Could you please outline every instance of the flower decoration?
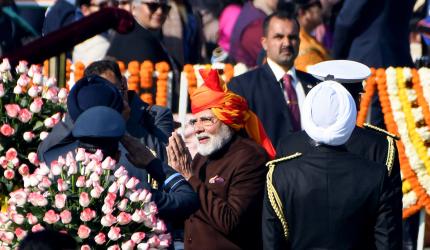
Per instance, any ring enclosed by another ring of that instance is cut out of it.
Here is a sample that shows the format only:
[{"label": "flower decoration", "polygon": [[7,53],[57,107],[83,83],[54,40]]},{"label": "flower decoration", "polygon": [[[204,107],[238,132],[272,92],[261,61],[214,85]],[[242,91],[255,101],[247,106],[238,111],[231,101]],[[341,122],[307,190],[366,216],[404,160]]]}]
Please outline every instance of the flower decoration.
[{"label": "flower decoration", "polygon": [[86,153],[84,149],[78,149],[75,153],[69,152],[65,158],[61,156],[48,167],[43,163],[31,174],[24,176],[24,187],[10,193],[8,215],[0,217],[6,227],[0,230],[0,246],[16,247],[21,239],[28,233],[47,229],[59,231],[69,234],[74,237],[82,249],[165,249],[171,244],[171,236],[165,233],[166,227],[163,221],[157,218],[157,206],[151,200],[151,193],[144,189],[135,189],[139,181],[134,177],[129,178],[124,167],[115,168],[117,163],[110,157],[104,158],[100,150],[93,154]]},{"label": "flower decoration", "polygon": [[21,61],[14,71],[16,72],[11,72],[11,67],[7,59],[4,59],[0,65],[0,157],[1,164],[0,173],[0,205],[4,205],[4,197],[8,195],[13,189],[22,185],[21,177],[26,175],[39,164],[35,153],[38,145],[46,136],[53,126],[60,121],[65,111],[65,103],[67,99],[68,90],[58,88],[55,79],[43,77],[42,66],[36,65],[28,66],[27,62]]}]

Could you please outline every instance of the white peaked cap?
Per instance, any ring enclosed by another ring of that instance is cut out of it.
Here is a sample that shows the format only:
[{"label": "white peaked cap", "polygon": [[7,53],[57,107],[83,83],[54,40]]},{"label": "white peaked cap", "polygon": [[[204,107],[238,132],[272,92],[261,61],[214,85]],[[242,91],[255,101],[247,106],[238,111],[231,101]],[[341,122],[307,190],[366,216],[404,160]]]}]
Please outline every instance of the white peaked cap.
[{"label": "white peaked cap", "polygon": [[312,139],[318,143],[334,146],[342,145],[349,139],[355,127],[357,113],[355,103],[351,95],[340,83],[330,80],[321,83],[312,88],[306,97],[304,103],[304,107],[302,115],[303,127],[305,131]]},{"label": "white peaked cap", "polygon": [[322,81],[329,80],[333,80],[343,84],[348,83],[355,83],[360,82],[364,80],[370,76],[371,72],[369,67],[361,63],[349,60],[329,60],[310,66],[306,70],[316,78]]}]

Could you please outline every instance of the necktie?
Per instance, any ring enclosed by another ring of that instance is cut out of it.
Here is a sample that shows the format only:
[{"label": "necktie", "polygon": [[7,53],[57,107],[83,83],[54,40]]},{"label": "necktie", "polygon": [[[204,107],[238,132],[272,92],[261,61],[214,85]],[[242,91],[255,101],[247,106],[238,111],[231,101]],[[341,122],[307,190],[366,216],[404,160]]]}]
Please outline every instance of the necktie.
[{"label": "necktie", "polygon": [[284,91],[285,91],[287,98],[288,96],[287,105],[288,105],[292,120],[292,123],[294,131],[298,131],[301,129],[300,120],[300,113],[297,96],[295,89],[292,84],[293,79],[292,79],[291,75],[287,74],[285,74],[283,78]]}]

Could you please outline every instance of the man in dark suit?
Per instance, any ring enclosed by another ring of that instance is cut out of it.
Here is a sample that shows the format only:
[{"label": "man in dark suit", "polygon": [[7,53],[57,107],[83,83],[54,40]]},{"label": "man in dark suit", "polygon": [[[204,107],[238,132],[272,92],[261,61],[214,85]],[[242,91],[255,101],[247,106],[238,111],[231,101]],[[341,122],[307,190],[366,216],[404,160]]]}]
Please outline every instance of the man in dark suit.
[{"label": "man in dark suit", "polygon": [[301,130],[300,110],[306,94],[318,81],[309,74],[296,70],[293,65],[298,53],[300,41],[299,38],[299,24],[293,13],[285,12],[276,12],[266,18],[263,25],[264,35],[262,39],[263,48],[267,51],[267,63],[256,69],[234,78],[229,83],[228,88],[246,99],[251,110],[253,110],[261,120],[266,131],[273,144],[277,145],[280,138],[292,132]]},{"label": "man in dark suit", "polygon": [[[364,127],[355,126],[350,138],[344,145],[347,151],[368,160],[381,164],[386,165],[394,197],[393,200],[394,221],[393,225],[395,232],[397,238],[402,239],[402,185],[400,173],[400,166],[396,144],[397,137],[381,129],[366,124]],[[359,104],[360,95],[363,90],[361,81],[367,78],[368,74],[360,75],[360,68],[367,67],[358,63],[332,60],[314,65],[309,68],[309,72],[317,77],[322,79],[330,74],[336,80],[341,79],[346,83],[341,83],[349,92],[352,96],[358,108]],[[277,156],[280,157],[298,152],[305,153],[313,150],[313,140],[303,131],[299,131],[281,139],[277,149]],[[351,81],[357,81],[352,84]]]},{"label": "man in dark suit", "polygon": [[385,166],[368,160],[348,152],[345,146],[355,127],[356,109],[352,96],[338,82],[326,81],[316,86],[306,97],[303,116],[304,128],[311,141],[311,147],[304,153],[300,152],[268,163],[270,168],[267,178],[267,191],[265,195],[263,210],[263,237],[264,249],[401,249],[401,240],[396,236],[393,208],[393,196],[390,183]]},{"label": "man in dark suit", "polygon": [[[334,59],[349,59],[363,63],[370,67],[381,68],[404,66],[412,67],[413,64],[410,53],[409,32],[409,21],[412,15],[415,0],[345,0],[335,23],[332,53]],[[370,119],[372,124],[380,127],[384,127],[383,116],[377,94],[372,101],[372,107]]]}]

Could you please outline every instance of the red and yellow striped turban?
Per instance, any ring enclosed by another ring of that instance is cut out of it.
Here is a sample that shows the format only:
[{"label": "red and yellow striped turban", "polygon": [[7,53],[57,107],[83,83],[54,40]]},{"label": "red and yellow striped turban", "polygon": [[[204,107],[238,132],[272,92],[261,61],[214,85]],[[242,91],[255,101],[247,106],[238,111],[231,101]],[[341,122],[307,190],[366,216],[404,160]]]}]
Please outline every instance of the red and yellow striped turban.
[{"label": "red and yellow striped turban", "polygon": [[207,109],[211,109],[215,116],[224,123],[236,131],[243,129],[247,132],[248,136],[262,146],[266,151],[271,159],[275,158],[276,153],[274,148],[264,129],[263,125],[259,119],[248,107],[246,100],[242,97],[228,90],[225,84],[219,76],[216,70],[212,69],[213,70],[200,70],[200,73],[204,81],[203,85],[195,90],[191,95],[191,108],[193,115]]}]

